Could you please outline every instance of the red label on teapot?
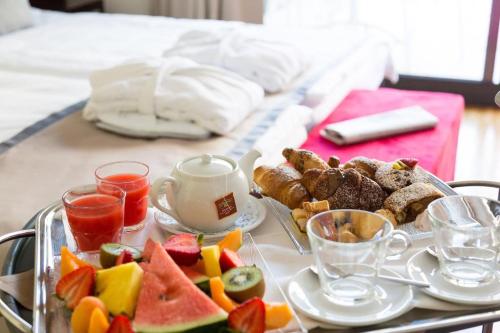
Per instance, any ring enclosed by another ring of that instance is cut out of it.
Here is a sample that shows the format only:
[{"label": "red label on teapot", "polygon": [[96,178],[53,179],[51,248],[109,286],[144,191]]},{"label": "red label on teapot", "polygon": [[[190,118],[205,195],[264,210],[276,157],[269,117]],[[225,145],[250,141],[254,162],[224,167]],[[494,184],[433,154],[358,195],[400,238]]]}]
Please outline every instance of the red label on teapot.
[{"label": "red label on teapot", "polygon": [[215,204],[217,209],[219,220],[229,216],[237,212],[237,210],[235,201],[232,191],[231,193],[215,201]]}]

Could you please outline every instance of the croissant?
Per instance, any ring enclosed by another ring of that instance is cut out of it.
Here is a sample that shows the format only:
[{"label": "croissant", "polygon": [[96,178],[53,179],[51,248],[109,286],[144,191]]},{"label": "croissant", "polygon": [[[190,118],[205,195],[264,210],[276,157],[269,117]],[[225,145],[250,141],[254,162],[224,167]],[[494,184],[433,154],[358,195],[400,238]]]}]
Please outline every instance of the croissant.
[{"label": "croissant", "polygon": [[303,202],[310,201],[311,198],[305,187],[300,182],[301,177],[300,173],[296,170],[285,165],[282,165],[277,167],[261,166],[254,170],[254,180],[261,189],[264,195],[269,196],[285,205],[291,209],[302,207]]},{"label": "croissant", "polygon": [[285,148],[282,153],[288,162],[298,171],[302,174],[306,171],[310,169],[316,169],[325,170],[330,168],[329,165],[316,154],[310,151],[306,150],[289,148]]},{"label": "croissant", "polygon": [[382,207],[386,194],[379,185],[369,178],[362,175],[354,169],[349,169],[345,170],[332,168],[333,169],[323,170],[314,169],[308,170],[303,175],[302,182],[308,191],[318,200],[328,200],[331,209],[358,209],[374,211]]}]

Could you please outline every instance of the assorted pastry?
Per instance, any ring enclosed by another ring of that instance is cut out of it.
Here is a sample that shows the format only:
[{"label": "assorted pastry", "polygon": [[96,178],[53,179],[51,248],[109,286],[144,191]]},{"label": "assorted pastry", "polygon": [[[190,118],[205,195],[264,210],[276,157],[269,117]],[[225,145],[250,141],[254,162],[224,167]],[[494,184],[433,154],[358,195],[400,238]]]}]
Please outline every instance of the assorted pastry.
[{"label": "assorted pastry", "polygon": [[[416,217],[426,209],[429,203],[443,195],[438,189],[428,182],[425,171],[417,167],[418,160],[410,158],[402,158],[392,162],[386,162],[364,157],[356,157],[342,164],[339,158],[332,156],[327,162],[312,151],[289,148],[285,148],[282,152],[288,163],[276,166],[260,166],[254,170],[254,180],[261,190],[261,194],[268,196],[280,202],[292,210],[292,216],[301,231],[305,232],[305,224],[310,217],[320,212],[332,209],[358,209],[374,212],[382,215],[395,225],[414,221]],[[356,233],[352,233],[353,237],[360,237]]]},{"label": "assorted pastry", "polygon": [[269,303],[262,300],[266,290],[265,275],[258,266],[243,261],[238,252],[243,243],[243,233],[239,228],[230,232],[216,244],[203,246],[201,235],[185,234],[171,235],[164,244],[148,239],[143,250],[117,243],[106,243],[101,246],[99,256],[100,265],[84,261],[65,247],[61,247],[60,277],[55,287],[56,295],[70,311],[68,317],[72,333],[123,333],[146,332],[219,332],[262,333],[287,326],[293,315],[288,303]]}]

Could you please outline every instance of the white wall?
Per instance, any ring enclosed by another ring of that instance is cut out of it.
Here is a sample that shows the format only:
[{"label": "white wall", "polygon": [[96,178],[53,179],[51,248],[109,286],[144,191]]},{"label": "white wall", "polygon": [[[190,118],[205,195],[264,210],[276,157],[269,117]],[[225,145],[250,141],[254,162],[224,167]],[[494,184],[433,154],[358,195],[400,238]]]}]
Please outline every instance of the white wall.
[{"label": "white wall", "polygon": [[140,14],[148,15],[152,13],[151,4],[152,0],[104,0],[105,12],[114,13]]}]

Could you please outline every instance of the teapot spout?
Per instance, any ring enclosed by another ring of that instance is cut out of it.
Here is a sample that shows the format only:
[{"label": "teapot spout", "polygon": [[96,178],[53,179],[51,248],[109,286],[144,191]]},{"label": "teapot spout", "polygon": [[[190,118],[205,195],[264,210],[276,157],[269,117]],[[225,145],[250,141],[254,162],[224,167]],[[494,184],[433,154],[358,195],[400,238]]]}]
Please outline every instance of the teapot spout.
[{"label": "teapot spout", "polygon": [[252,188],[253,178],[253,171],[255,162],[258,158],[262,156],[262,155],[258,150],[254,149],[253,149],[249,151],[239,160],[238,164],[241,169],[245,175],[247,179],[249,188],[250,190]]}]

